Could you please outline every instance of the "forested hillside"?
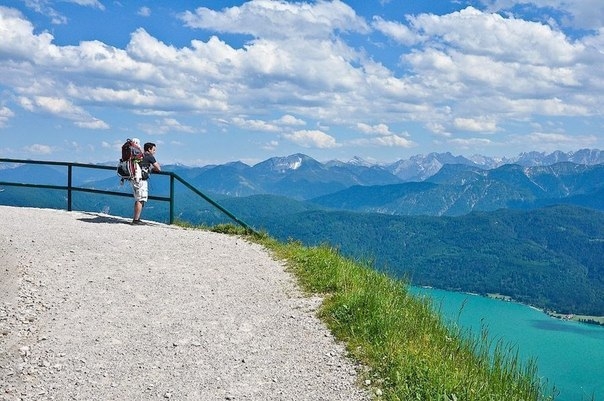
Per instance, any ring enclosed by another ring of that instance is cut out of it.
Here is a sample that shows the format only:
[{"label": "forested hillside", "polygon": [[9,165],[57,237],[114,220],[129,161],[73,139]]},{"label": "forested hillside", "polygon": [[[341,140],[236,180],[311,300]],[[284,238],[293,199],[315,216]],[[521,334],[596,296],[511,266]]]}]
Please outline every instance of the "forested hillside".
[{"label": "forested hillside", "polygon": [[604,253],[604,213],[572,206],[555,206],[531,211],[500,210],[488,213],[474,213],[459,217],[395,216],[341,212],[310,211],[264,220],[263,227],[272,235],[283,240],[296,239],[310,245],[328,243],[337,247],[347,256],[372,261],[376,267],[408,279],[415,285],[427,285],[450,290],[482,293],[498,293],[535,306],[564,313],[604,315],[604,265],[601,260]]}]

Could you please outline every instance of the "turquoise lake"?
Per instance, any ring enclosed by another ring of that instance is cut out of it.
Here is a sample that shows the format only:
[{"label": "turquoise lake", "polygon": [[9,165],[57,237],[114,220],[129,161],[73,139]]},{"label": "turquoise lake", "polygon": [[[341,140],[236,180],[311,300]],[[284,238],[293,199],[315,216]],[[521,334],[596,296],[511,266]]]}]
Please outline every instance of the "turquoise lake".
[{"label": "turquoise lake", "polygon": [[473,333],[478,334],[483,326],[488,330],[489,338],[496,341],[500,339],[517,350],[522,360],[535,359],[539,370],[539,376],[547,379],[548,386],[555,385],[559,392],[555,399],[559,401],[574,401],[589,400],[604,401],[604,327],[555,319],[538,310],[518,303],[501,301],[475,295],[432,289],[411,287],[411,292],[417,295],[429,296],[447,321]]}]

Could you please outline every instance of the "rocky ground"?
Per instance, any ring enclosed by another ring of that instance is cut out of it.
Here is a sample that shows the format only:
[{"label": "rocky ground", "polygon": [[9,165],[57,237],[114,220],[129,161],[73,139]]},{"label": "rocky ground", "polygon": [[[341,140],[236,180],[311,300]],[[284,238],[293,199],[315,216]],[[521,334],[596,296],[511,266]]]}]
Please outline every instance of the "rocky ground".
[{"label": "rocky ground", "polygon": [[302,295],[281,262],[274,260],[264,248],[236,237],[151,223],[143,226],[131,226],[128,220],[106,215],[43,209],[0,207],[0,384],[0,400],[365,400],[371,398],[358,382],[357,369],[315,314],[321,299]]}]

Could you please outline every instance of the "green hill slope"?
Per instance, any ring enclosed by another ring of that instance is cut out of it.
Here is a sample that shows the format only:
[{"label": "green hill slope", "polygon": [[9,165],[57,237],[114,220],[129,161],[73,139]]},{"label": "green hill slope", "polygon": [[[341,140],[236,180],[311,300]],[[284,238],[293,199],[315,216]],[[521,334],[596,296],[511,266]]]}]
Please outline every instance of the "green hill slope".
[{"label": "green hill slope", "polygon": [[356,258],[371,260],[377,268],[410,279],[413,284],[433,286],[444,289],[482,293],[499,293],[535,306],[564,313],[575,313],[604,316],[604,213],[573,206],[554,206],[530,211],[501,210],[487,213],[474,213],[459,217],[398,216],[336,212],[309,211],[265,220],[262,225],[271,235],[284,240],[294,238],[308,245],[327,243],[339,247],[343,254]]}]

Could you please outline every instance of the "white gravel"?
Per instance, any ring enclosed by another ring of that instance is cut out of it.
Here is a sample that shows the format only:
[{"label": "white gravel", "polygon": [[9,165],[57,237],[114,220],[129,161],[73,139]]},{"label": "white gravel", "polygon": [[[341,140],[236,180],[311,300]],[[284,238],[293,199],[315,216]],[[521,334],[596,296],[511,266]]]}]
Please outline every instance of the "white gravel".
[{"label": "white gravel", "polygon": [[128,219],[98,214],[0,206],[0,400],[369,400],[369,394],[358,383],[357,369],[315,314],[321,299],[302,295],[290,274],[263,247],[232,236],[153,223],[143,226],[131,226]]}]

